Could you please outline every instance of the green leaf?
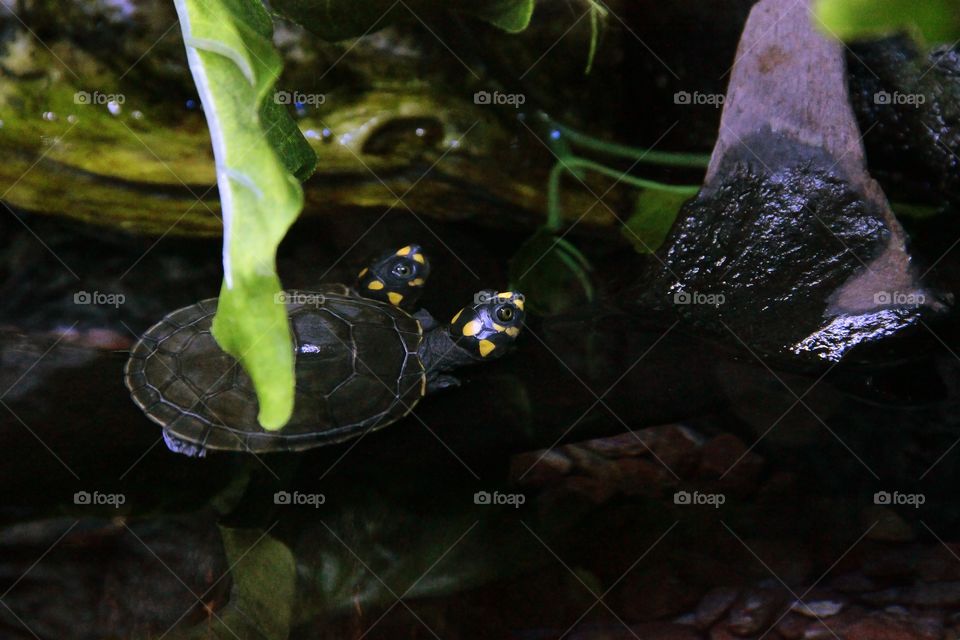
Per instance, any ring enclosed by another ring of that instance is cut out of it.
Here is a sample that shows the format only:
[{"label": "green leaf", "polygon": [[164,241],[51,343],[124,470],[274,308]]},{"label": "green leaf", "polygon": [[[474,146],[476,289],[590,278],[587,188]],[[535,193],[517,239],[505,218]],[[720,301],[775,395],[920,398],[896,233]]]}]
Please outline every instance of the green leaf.
[{"label": "green leaf", "polygon": [[335,41],[358,37],[390,25],[398,19],[403,11],[403,6],[394,0],[273,0],[271,7],[283,16],[305,27],[324,40]]},{"label": "green leaf", "polygon": [[685,194],[652,189],[646,189],[638,195],[635,205],[634,212],[626,222],[622,232],[639,253],[652,253],[658,249],[666,238],[680,209],[689,197]]},{"label": "green leaf", "polygon": [[955,0],[817,0],[814,9],[814,14],[821,27],[830,34],[843,40],[850,40],[883,36],[902,31],[910,32],[927,43],[944,42],[953,42],[960,37],[960,4]]},{"label": "green leaf", "polygon": [[251,640],[286,640],[289,636],[293,607],[296,597],[296,566],[293,554],[286,545],[257,529],[238,529],[221,526],[220,531],[232,583],[229,603],[210,620],[192,627],[187,633],[171,636],[171,640],[195,640],[208,639],[227,640],[239,637]]},{"label": "green leaf", "polygon": [[261,104],[260,115],[261,122],[266,123],[266,134],[269,144],[275,149],[288,172],[292,174],[301,182],[310,177],[316,168],[317,162],[317,156],[301,132],[298,126],[287,110],[285,106],[269,98]]},{"label": "green leaf", "polygon": [[293,349],[284,305],[274,302],[281,289],[275,266],[276,249],[303,206],[303,192],[296,176],[307,176],[316,160],[287,111],[270,106],[271,93],[282,68],[282,60],[272,43],[272,21],[259,0],[175,0],[190,68],[202,102],[212,142],[224,223],[224,281],[212,331],[220,346],[239,360],[251,377],[259,398],[259,420],[266,429],[282,428],[292,413],[294,394]]},{"label": "green leaf", "polygon": [[487,2],[464,2],[463,5],[466,10],[480,18],[509,33],[519,33],[525,30],[530,23],[535,6],[535,0],[492,0]]},{"label": "green leaf", "polygon": [[591,33],[587,62],[585,70],[585,74],[590,74],[596,53],[600,35],[600,22],[601,18],[606,18],[608,12],[605,6],[596,0],[588,0],[589,4]]},{"label": "green leaf", "polygon": [[947,207],[905,202],[899,202],[895,201],[891,203],[891,207],[898,218],[913,218],[919,220],[930,218],[945,213]]},{"label": "green leaf", "polygon": [[440,3],[429,0],[273,0],[272,7],[285,17],[305,27],[318,36],[330,42],[359,37],[391,25],[401,19],[416,20],[443,13],[448,10],[471,15],[488,22],[510,33],[519,33],[528,26],[535,6],[535,0],[457,0],[451,3]]}]

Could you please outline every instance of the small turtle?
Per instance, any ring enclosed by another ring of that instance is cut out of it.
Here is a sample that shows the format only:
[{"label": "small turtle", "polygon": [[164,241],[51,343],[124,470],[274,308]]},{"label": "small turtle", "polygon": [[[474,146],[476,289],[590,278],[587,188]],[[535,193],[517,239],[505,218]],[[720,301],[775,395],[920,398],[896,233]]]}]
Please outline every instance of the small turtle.
[{"label": "small turtle", "polygon": [[[518,335],[523,323],[523,296],[513,292],[482,291],[447,324],[439,324],[424,310],[411,314],[398,305],[410,299],[423,283],[411,284],[418,278],[425,280],[428,262],[415,258],[423,254],[405,246],[362,271],[355,289],[332,284],[317,291],[287,291],[285,300],[295,349],[296,390],[293,416],[285,427],[273,432],[262,430],[257,420],[258,406],[252,382],[238,361],[220,349],[209,331],[218,301],[211,298],[173,312],[147,331],[133,349],[125,369],[125,380],[133,399],[151,420],[163,426],[165,442],[172,451],[200,457],[210,450],[263,452],[294,451],[340,442],[389,425],[409,413],[424,394],[460,383],[449,372],[462,366],[503,356]],[[412,273],[396,268],[400,263],[414,268]],[[378,299],[359,296],[373,291]]]}]

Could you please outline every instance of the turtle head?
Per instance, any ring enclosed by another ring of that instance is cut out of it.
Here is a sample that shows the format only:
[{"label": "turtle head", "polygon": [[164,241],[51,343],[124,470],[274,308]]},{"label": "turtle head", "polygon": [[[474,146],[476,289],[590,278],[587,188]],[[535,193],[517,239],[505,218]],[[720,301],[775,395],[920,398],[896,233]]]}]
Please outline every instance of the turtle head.
[{"label": "turtle head", "polygon": [[520,333],[524,318],[524,296],[517,292],[497,292],[493,290],[484,290],[477,293],[472,304],[460,310],[452,319],[449,329],[451,337],[459,346],[467,350],[476,360],[492,360],[504,355]]},{"label": "turtle head", "polygon": [[419,245],[411,244],[394,251],[389,251],[380,255],[359,273],[355,287],[359,294],[365,297],[389,303],[395,306],[410,308],[416,303],[430,274],[429,261]]}]

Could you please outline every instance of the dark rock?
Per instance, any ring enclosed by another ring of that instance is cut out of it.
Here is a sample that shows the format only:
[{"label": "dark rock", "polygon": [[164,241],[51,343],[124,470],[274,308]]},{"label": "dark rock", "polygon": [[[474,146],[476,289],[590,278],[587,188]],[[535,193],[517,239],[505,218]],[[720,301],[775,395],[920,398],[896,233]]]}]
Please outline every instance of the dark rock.
[{"label": "dark rock", "polygon": [[880,40],[853,44],[847,55],[851,99],[862,131],[871,171],[894,197],[909,201],[936,204],[960,201],[960,50],[955,43],[952,47],[938,47],[925,54],[909,36],[903,35]]},{"label": "dark rock", "polygon": [[860,136],[848,99],[842,46],[813,29],[808,18],[808,3],[764,0],[755,6],[745,27],[724,108],[720,133],[702,191],[684,206],[659,254],[661,266],[638,294],[639,304],[675,313],[693,327],[762,353],[816,360],[839,361],[855,347],[885,341],[918,323],[921,314],[943,306],[919,285],[906,249],[906,237],[877,183],[868,176]]}]

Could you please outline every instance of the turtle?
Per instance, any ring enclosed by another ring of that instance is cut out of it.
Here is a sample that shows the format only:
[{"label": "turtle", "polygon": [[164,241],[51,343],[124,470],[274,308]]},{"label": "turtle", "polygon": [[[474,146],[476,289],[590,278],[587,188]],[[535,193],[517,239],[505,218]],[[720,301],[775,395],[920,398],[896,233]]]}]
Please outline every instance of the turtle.
[{"label": "turtle", "polygon": [[414,257],[423,253],[405,248],[379,259],[360,273],[356,286],[326,285],[314,291],[286,290],[284,298],[294,343],[296,383],[294,409],[290,422],[278,431],[265,431],[257,421],[258,406],[251,380],[237,360],[219,348],[210,331],[218,300],[212,298],[175,311],[149,329],[132,349],[124,371],[125,381],[134,401],[150,419],[160,425],[169,450],[191,456],[205,456],[208,450],[242,451],[261,453],[304,450],[345,441],[387,426],[407,415],[425,394],[460,384],[450,372],[463,366],[496,359],[507,353],[522,329],[524,318],[524,297],[517,291],[482,290],[446,324],[439,323],[425,310],[411,312],[400,303],[412,298],[423,283],[411,286],[409,280],[424,276],[428,270],[414,267],[412,274],[392,278],[397,257],[426,266]]},{"label": "turtle", "polygon": [[409,310],[414,308],[430,275],[430,262],[420,246],[416,244],[409,244],[397,250],[383,252],[360,271],[353,287],[340,284],[327,284],[322,286],[326,292],[344,295],[355,295],[385,302]]}]

